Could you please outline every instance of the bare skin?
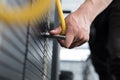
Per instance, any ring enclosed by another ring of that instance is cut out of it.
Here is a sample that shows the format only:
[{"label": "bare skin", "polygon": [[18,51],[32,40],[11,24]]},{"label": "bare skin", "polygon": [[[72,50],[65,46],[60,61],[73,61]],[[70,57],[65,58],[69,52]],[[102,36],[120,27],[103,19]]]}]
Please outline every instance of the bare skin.
[{"label": "bare skin", "polygon": [[[112,1],[113,0],[86,0],[77,10],[70,14],[65,18],[66,26],[67,26],[66,33],[65,32],[66,39],[64,40],[58,40],[61,45],[62,46],[66,48],[73,48],[81,45],[89,40],[90,26],[92,22],[98,14],[102,12]],[[53,35],[61,34],[62,28],[61,30],[61,26],[60,24],[57,28],[49,32]]]}]

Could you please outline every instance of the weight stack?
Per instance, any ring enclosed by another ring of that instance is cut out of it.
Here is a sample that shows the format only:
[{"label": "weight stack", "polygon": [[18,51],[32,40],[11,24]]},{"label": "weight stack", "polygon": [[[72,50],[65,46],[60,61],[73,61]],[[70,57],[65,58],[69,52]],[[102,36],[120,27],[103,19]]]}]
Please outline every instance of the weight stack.
[{"label": "weight stack", "polygon": [[[40,35],[41,32],[47,32],[51,30],[54,26],[55,20],[54,15],[55,15],[54,11],[55,13],[54,7],[53,9],[49,15],[44,18],[42,22],[37,22],[36,25],[34,25],[29,22],[28,24],[22,25],[9,25],[2,23],[0,23],[0,80],[51,80],[52,58],[54,57],[53,54],[53,39],[45,38],[44,38],[41,36]],[[7,1],[11,2],[9,0]],[[58,47],[57,45],[56,47]],[[24,3],[24,0],[23,1]]]}]

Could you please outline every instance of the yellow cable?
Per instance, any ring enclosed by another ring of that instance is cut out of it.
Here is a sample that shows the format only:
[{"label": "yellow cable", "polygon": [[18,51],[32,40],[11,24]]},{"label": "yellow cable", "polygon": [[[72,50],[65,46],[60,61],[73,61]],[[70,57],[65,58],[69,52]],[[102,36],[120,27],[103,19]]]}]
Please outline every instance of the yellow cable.
[{"label": "yellow cable", "polygon": [[8,23],[25,23],[29,21],[43,20],[41,19],[45,17],[44,16],[50,11],[53,1],[52,3],[53,0],[35,0],[31,7],[30,4],[26,5],[21,8],[17,9],[19,8],[12,8],[12,10],[9,10],[7,6],[0,4],[0,20]]},{"label": "yellow cable", "polygon": [[56,0],[56,4],[58,12],[58,13],[60,20],[62,28],[62,34],[65,34],[66,30],[66,23],[65,22],[63,13],[61,5],[60,0]]}]

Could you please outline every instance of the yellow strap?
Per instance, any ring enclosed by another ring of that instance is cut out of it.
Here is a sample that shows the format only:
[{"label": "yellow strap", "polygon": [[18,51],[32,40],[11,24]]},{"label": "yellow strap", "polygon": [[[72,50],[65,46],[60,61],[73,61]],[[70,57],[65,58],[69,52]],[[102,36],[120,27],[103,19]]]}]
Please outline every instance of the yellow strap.
[{"label": "yellow strap", "polygon": [[66,23],[65,22],[63,13],[61,5],[60,0],[56,0],[56,4],[58,12],[58,13],[60,20],[62,28],[62,34],[65,34],[66,30]]},{"label": "yellow strap", "polygon": [[35,0],[31,7],[29,4],[24,6],[23,7],[18,9],[19,8],[12,8],[12,10],[9,10],[8,7],[7,7],[4,5],[0,4],[0,20],[1,20],[8,23],[19,23],[17,22],[21,23],[25,23],[29,21],[33,21],[36,20],[34,21],[39,20],[43,20],[41,19],[45,17],[44,16],[48,13],[46,12],[49,12],[53,2],[52,1],[54,0]]}]

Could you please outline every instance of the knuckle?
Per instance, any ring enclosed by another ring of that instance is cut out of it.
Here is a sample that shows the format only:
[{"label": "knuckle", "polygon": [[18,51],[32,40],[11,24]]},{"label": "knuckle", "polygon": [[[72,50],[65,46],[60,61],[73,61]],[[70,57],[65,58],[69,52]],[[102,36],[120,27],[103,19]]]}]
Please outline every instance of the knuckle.
[{"label": "knuckle", "polygon": [[86,42],[90,41],[89,40],[89,36],[83,35],[85,36],[81,36],[81,41]]},{"label": "knuckle", "polygon": [[89,36],[86,36],[84,39],[85,42],[88,42],[89,40]]}]

